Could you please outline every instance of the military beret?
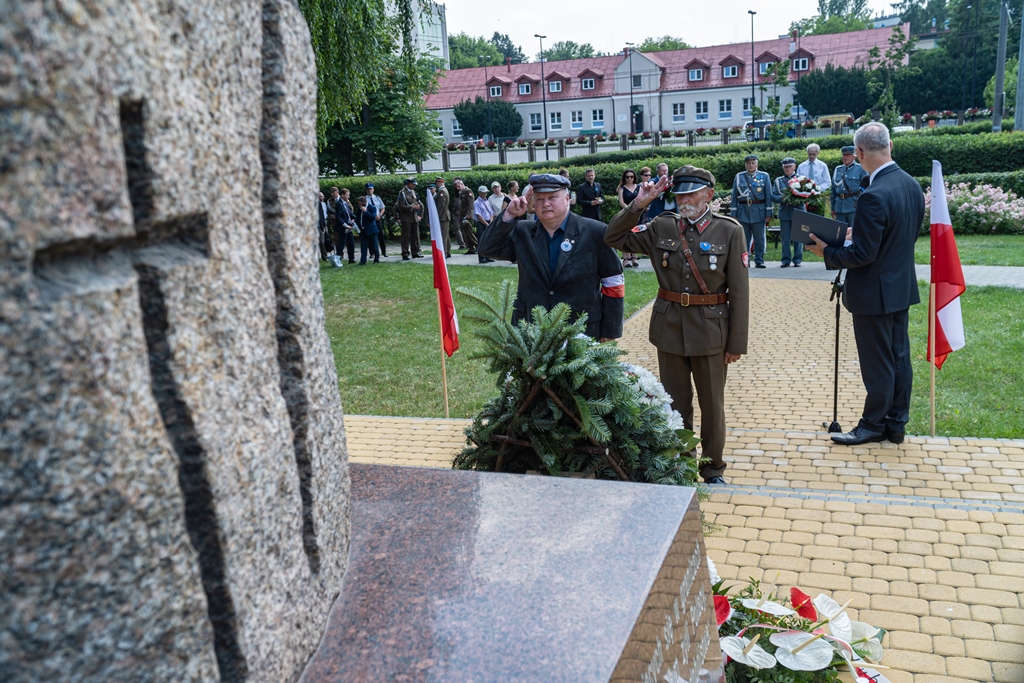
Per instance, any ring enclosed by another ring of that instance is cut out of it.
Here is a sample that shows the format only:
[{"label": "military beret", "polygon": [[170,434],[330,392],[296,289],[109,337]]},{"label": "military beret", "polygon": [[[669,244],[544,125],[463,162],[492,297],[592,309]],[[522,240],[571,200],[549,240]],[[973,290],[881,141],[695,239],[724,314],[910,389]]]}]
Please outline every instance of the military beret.
[{"label": "military beret", "polygon": [[781,163],[783,166],[790,165],[796,165],[796,161],[794,158],[790,157],[785,157],[787,158],[782,159]]},{"label": "military beret", "polygon": [[417,181],[415,177],[410,177],[405,180],[405,183],[409,184],[407,183],[417,184]]},{"label": "military beret", "polygon": [[758,161],[759,159],[760,158],[756,155],[752,154],[746,156],[744,161],[746,162],[751,161]]},{"label": "military beret", "polygon": [[852,144],[847,146],[843,146],[841,149],[841,153],[844,154],[854,154],[855,152],[855,148]]},{"label": "military beret", "polygon": [[542,192],[552,192],[562,190],[568,190],[571,184],[569,179],[563,176],[554,174],[531,174],[529,178],[529,183],[535,193]]},{"label": "military beret", "polygon": [[374,188],[374,184],[369,182],[364,185],[364,189],[369,189]]},{"label": "military beret", "polygon": [[715,179],[712,173],[704,169],[695,167],[691,165],[686,165],[676,170],[673,175],[672,179],[671,192],[674,194],[686,194],[697,191],[702,189],[713,188],[715,184]]},{"label": "military beret", "polygon": [[488,192],[488,188],[486,186],[482,185],[480,187],[479,185],[477,192],[480,193],[484,193]]}]

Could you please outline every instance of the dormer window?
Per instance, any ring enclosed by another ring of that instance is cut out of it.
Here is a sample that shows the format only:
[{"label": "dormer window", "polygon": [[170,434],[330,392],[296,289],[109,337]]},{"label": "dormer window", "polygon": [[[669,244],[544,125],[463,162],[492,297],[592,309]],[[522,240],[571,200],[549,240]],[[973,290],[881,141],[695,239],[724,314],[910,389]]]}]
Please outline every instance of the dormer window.
[{"label": "dormer window", "polygon": [[582,90],[595,90],[595,79],[591,78],[583,78],[581,84]]},{"label": "dormer window", "polygon": [[553,93],[557,93],[562,91],[562,81],[554,80],[549,82],[549,92]]},{"label": "dormer window", "polygon": [[519,95],[530,95],[532,91],[531,83],[520,83],[519,86]]},{"label": "dormer window", "polygon": [[809,62],[808,58],[793,59],[793,71],[807,71],[809,68]]},{"label": "dormer window", "polygon": [[723,67],[723,78],[734,78],[738,77],[738,66],[734,65]]},{"label": "dormer window", "polygon": [[774,62],[765,62],[759,64],[759,73],[763,76],[768,75],[771,68],[774,64]]},{"label": "dormer window", "polygon": [[703,79],[704,73],[702,68],[695,68],[689,70],[689,81],[702,81]]},{"label": "dormer window", "polygon": [[490,97],[495,98],[500,98],[502,95],[502,86],[490,86],[489,93]]}]

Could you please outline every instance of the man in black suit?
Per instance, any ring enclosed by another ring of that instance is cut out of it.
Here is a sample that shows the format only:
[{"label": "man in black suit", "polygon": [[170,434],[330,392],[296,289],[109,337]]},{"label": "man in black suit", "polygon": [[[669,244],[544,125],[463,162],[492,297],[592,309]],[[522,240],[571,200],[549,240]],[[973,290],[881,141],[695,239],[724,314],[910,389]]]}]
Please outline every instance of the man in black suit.
[{"label": "man in black suit", "polygon": [[602,188],[595,180],[595,169],[587,169],[585,172],[585,182],[579,185],[576,191],[577,197],[577,203],[581,208],[581,216],[595,220],[600,220],[601,216],[601,204],[603,204]]},{"label": "man in black suit", "polygon": [[[586,334],[603,342],[622,337],[624,301],[624,277],[621,263],[616,252],[604,244],[605,224],[570,213],[570,180],[559,175],[533,174],[525,194],[510,201],[485,230],[477,249],[481,257],[518,262],[519,280],[513,322],[528,318],[532,309],[539,304],[549,310],[559,303],[568,303],[574,319],[581,313],[587,313]],[[527,213],[532,198],[537,220],[518,220]]]},{"label": "man in black suit", "polygon": [[866,190],[860,196],[847,245],[841,248],[828,247],[814,236],[814,243],[806,248],[823,257],[829,269],[849,268],[843,295],[844,304],[851,313],[863,380],[867,393],[862,417],[857,426],[848,433],[831,435],[834,442],[848,446],[887,440],[897,444],[903,441],[908,419],[912,380],[908,327],[908,306],[920,303],[914,260],[914,245],[923,222],[924,198],[920,185],[892,161],[888,129],[881,123],[870,123],[857,130],[854,139],[856,154],[869,177],[861,181]]}]

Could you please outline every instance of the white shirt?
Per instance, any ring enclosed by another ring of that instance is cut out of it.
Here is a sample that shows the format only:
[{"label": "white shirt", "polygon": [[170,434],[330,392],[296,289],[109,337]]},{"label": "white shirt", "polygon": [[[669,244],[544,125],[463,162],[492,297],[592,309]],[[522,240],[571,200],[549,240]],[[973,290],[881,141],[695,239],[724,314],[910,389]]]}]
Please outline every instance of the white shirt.
[{"label": "white shirt", "polygon": [[809,160],[806,160],[800,164],[797,169],[797,174],[807,177],[815,182],[819,190],[823,191],[831,188],[831,180],[829,171],[827,165],[819,159],[815,159],[813,166]]},{"label": "white shirt", "polygon": [[873,180],[877,173],[881,170],[896,163],[890,159],[890,161],[880,166],[871,173],[869,177],[869,186]]}]

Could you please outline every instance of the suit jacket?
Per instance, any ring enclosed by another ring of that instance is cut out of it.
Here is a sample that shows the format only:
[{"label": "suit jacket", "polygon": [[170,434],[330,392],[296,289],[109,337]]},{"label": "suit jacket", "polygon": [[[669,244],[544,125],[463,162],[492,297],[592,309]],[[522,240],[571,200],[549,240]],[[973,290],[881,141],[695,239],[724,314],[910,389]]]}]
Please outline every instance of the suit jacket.
[{"label": "suit jacket", "polygon": [[600,220],[601,214],[601,205],[591,205],[590,202],[602,197],[602,190],[600,184],[595,181],[593,186],[585,182],[581,184],[577,187],[577,202],[581,209],[581,215],[587,218],[596,220]]},{"label": "suit jacket", "polygon": [[862,315],[882,315],[906,310],[911,305],[920,303],[914,259],[914,246],[922,224],[924,212],[924,197],[920,185],[908,174],[893,163],[878,172],[868,188],[860,195],[852,228],[852,244],[843,248],[827,247],[824,251],[824,259],[829,269],[849,268],[843,293],[844,304],[851,313]]},{"label": "suit jacket", "polygon": [[604,243],[605,224],[569,212],[564,231],[564,240],[572,245],[569,251],[560,250],[555,271],[551,274],[549,264],[548,235],[539,220],[521,220],[503,222],[503,210],[484,232],[477,249],[481,257],[518,262],[519,284],[512,323],[529,318],[531,310],[539,304],[549,310],[559,303],[568,303],[574,318],[583,312],[587,314],[586,334],[594,338],[618,338],[622,336],[624,306],[624,280],[622,266],[617,254]]},{"label": "suit jacket", "polygon": [[336,225],[339,230],[350,230],[354,219],[351,209],[347,202],[343,199],[339,199],[335,206]]},{"label": "suit jacket", "polygon": [[335,226],[336,222],[337,205],[341,198],[336,199],[332,197],[327,199],[328,214],[327,221],[328,225],[332,230]]},{"label": "suit jacket", "polygon": [[318,200],[317,204],[318,226],[321,233],[327,228],[327,217],[328,215],[326,202],[319,202]]},{"label": "suit jacket", "polygon": [[446,187],[442,186],[435,191],[433,198],[437,210],[439,222],[450,222],[451,218],[450,205],[450,197]]}]

